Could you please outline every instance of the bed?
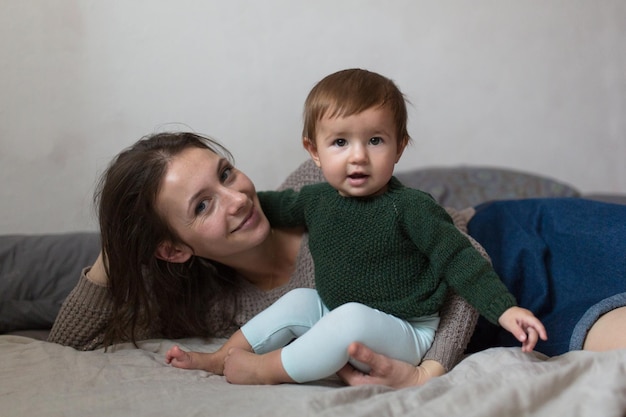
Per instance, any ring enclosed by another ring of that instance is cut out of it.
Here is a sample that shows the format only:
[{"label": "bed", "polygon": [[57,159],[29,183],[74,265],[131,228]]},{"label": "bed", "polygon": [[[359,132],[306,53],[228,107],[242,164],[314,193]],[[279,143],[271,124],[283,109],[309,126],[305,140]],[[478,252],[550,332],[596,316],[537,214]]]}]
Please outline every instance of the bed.
[{"label": "bed", "polygon": [[[60,305],[77,280],[82,267],[91,263],[99,250],[98,234],[92,232],[40,235],[0,235],[0,403],[0,415],[4,417],[23,416],[309,416],[394,416],[417,415],[440,416],[626,416],[626,350],[597,353],[578,351],[550,358],[539,353],[523,354],[519,348],[494,348],[467,355],[452,371],[422,387],[396,390],[381,386],[345,387],[336,377],[302,385],[258,386],[236,386],[228,384],[223,378],[201,371],[184,371],[164,364],[164,353],[175,343],[194,350],[214,351],[224,339],[203,340],[195,338],[176,340],[163,339],[142,341],[137,349],[130,344],[119,344],[108,350],[83,352],[44,341]],[[590,198],[626,204],[626,197],[615,195],[582,195],[575,187],[550,178],[502,168],[459,166],[422,169],[398,173],[398,177],[408,185],[428,191],[443,205],[460,209],[491,200],[538,197]]]}]

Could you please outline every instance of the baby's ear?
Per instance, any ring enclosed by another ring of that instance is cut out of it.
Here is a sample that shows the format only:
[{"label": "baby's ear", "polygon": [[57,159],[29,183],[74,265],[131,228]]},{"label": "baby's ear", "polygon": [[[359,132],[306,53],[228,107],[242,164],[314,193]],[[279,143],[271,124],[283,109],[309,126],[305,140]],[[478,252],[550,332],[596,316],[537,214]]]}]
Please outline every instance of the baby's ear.
[{"label": "baby's ear", "polygon": [[320,164],[319,156],[316,145],[314,141],[307,137],[303,137],[303,146],[307,151],[316,165],[321,168],[321,162]]},{"label": "baby's ear", "polygon": [[190,259],[193,254],[189,247],[176,245],[169,241],[167,242],[161,242],[157,248],[155,252],[155,256],[159,259],[169,262],[176,263],[183,263]]},{"label": "baby's ear", "polygon": [[404,151],[410,140],[410,136],[406,136],[399,144],[397,151],[396,163],[399,162],[400,159]]}]

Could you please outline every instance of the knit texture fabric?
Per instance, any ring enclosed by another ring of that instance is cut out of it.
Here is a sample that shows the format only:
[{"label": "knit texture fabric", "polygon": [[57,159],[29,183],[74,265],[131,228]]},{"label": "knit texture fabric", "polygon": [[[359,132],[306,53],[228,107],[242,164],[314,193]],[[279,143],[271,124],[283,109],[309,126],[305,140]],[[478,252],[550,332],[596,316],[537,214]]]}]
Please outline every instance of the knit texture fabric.
[{"label": "knit texture fabric", "polygon": [[391,178],[386,193],[374,197],[356,198],[343,197],[327,183],[305,186],[298,193],[292,190],[258,193],[264,211],[272,224],[281,227],[307,226],[309,232],[310,246],[315,265],[315,285],[325,305],[331,310],[347,302],[359,302],[405,320],[439,312],[449,286],[469,301],[487,318],[495,323],[505,310],[515,305],[515,300],[498,278],[491,266],[456,228],[447,213],[428,194],[405,187],[395,178]]}]

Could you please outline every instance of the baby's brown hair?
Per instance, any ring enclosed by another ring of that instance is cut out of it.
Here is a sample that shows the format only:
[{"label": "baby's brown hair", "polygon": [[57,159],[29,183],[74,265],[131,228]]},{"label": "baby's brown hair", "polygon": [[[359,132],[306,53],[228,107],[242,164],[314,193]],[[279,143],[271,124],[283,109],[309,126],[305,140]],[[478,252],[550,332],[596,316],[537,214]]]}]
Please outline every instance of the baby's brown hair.
[{"label": "baby's brown hair", "polygon": [[315,147],[317,122],[326,116],[331,118],[352,116],[373,107],[384,107],[389,109],[392,113],[396,128],[396,137],[398,141],[398,146],[405,146],[411,139],[407,130],[407,119],[406,98],[392,80],[373,72],[361,69],[347,69],[330,74],[317,83],[310,92],[305,102],[303,135],[304,140],[309,140]]}]

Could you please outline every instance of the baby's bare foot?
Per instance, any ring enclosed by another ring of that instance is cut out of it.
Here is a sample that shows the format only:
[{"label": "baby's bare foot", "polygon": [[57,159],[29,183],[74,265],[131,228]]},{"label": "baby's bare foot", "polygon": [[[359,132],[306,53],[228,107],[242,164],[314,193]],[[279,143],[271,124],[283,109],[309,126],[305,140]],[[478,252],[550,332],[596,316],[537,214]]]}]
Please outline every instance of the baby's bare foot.
[{"label": "baby's bare foot", "polygon": [[170,364],[175,367],[183,369],[195,369],[204,370],[215,374],[222,375],[223,373],[223,368],[224,356],[219,351],[215,353],[189,352],[185,352],[176,345],[167,351],[166,356],[166,363]]},{"label": "baby's bare foot", "polygon": [[185,369],[195,369],[192,361],[192,357],[189,353],[184,351],[177,346],[175,346],[166,351],[166,363],[170,364],[175,367]]},{"label": "baby's bare foot", "polygon": [[232,348],[229,351],[224,364],[224,374],[228,382],[235,384],[262,385],[263,384],[276,384],[293,381],[286,373],[283,368],[280,359],[280,350],[274,351],[263,355],[259,355],[242,349]]},{"label": "baby's bare foot", "polygon": [[261,356],[251,352],[236,348],[230,349],[224,363],[224,375],[227,381],[234,384],[247,384],[252,385],[265,384],[258,375],[259,365],[263,362]]}]

